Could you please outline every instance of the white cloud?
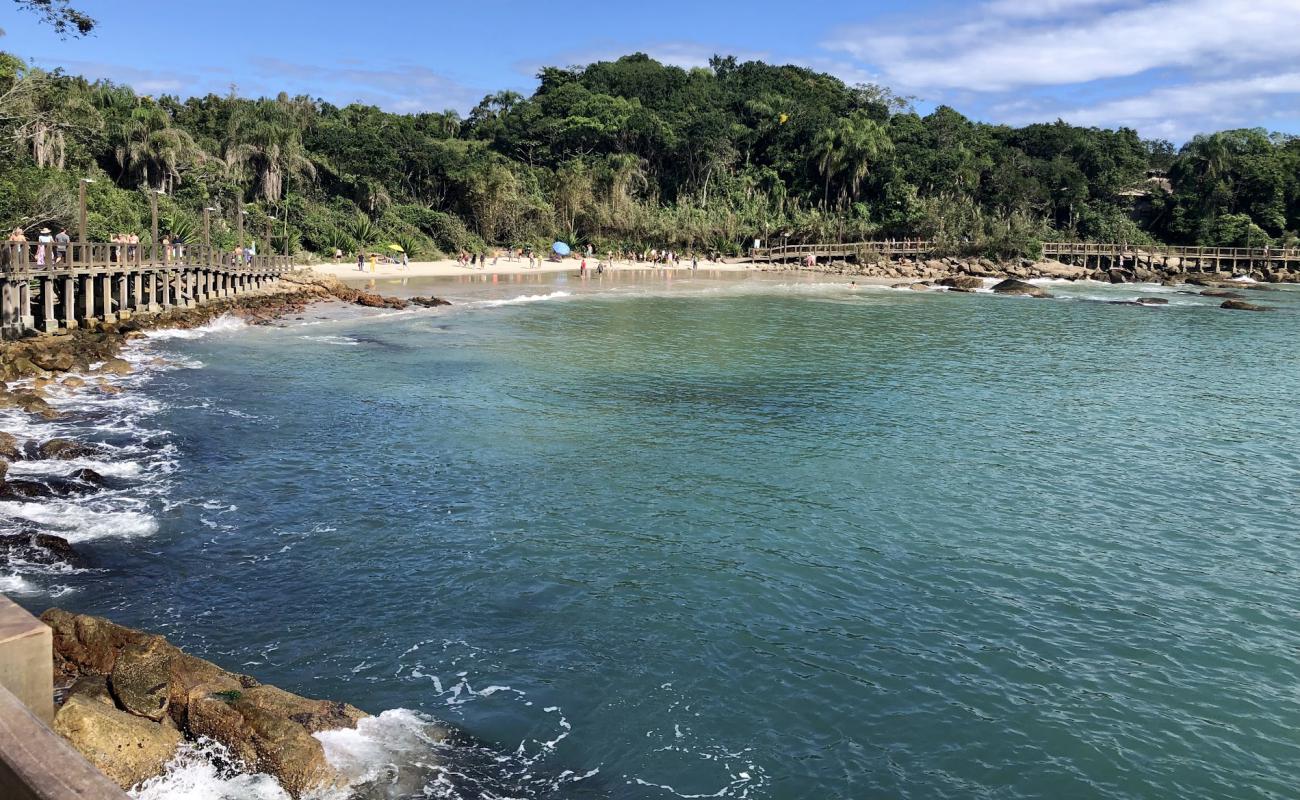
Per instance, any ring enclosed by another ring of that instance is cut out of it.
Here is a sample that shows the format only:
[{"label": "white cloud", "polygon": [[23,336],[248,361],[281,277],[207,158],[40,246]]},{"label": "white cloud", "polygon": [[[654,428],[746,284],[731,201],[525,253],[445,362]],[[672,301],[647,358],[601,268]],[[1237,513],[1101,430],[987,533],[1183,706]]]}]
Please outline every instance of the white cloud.
[{"label": "white cloud", "polygon": [[1159,68],[1198,69],[1210,64],[1222,68],[1270,63],[1295,64],[1299,61],[1300,15],[1296,0],[1165,0],[1137,5],[1095,0],[1048,0],[1035,6],[1011,0],[993,0],[977,7],[975,15],[947,23],[928,18],[923,25],[886,28],[860,26],[842,30],[824,45],[879,67],[889,82],[906,89],[1006,91],[1019,87],[1063,85],[1139,75]]},{"label": "white cloud", "polygon": [[1108,127],[1126,126],[1137,128],[1147,135],[1182,141],[1199,132],[1260,123],[1292,114],[1300,101],[1300,70],[1284,73],[1199,82],[1159,88],[1131,96],[1107,100],[1095,104],[1052,108],[1037,104],[1006,103],[995,107],[994,111],[1015,124],[1059,118],[1077,125]]}]

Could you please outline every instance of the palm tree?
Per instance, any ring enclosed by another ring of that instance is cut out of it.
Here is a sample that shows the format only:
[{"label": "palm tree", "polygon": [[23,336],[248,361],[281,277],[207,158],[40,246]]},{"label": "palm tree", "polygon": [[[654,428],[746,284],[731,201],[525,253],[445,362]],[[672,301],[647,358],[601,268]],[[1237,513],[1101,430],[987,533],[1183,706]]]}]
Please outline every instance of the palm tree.
[{"label": "palm tree", "polygon": [[114,156],[123,177],[133,180],[136,184],[169,192],[181,182],[181,169],[205,155],[188,132],[172,126],[172,119],[163,109],[152,105],[141,105],[132,110],[131,114],[119,123],[115,135]]},{"label": "palm tree", "polygon": [[250,175],[254,178],[255,194],[271,203],[278,203],[284,194],[286,180],[295,177],[314,180],[317,174],[316,166],[308,156],[301,134],[301,110],[298,103],[282,95],[274,101],[261,101],[232,115],[223,149],[223,158],[229,171],[237,176]]},{"label": "palm tree", "polygon": [[848,197],[856,196],[863,180],[867,177],[875,160],[892,149],[893,145],[884,127],[862,111],[855,111],[850,116],[841,118],[818,132],[813,141],[813,151],[825,181],[823,207],[829,211],[829,192],[832,179],[847,171]]}]

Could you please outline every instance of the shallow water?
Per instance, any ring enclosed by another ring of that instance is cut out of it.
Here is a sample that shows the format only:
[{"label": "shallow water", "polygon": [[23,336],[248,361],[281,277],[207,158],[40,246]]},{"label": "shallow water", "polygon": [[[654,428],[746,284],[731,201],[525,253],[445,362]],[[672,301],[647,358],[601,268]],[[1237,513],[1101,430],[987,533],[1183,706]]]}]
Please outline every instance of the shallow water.
[{"label": "shallow water", "polygon": [[[121,487],[62,510],[0,506],[0,513],[70,535],[92,559],[88,571],[10,574],[20,601],[37,610],[53,603],[164,633],[197,653],[286,688],[389,712],[371,729],[327,744],[355,769],[392,760],[405,773],[398,796],[660,797],[1283,797],[1295,792],[1300,699],[1297,693],[1300,447],[1295,400],[1300,394],[1300,291],[1250,294],[1275,314],[1240,314],[1164,287],[1052,286],[1056,301],[857,288],[824,276],[692,280],[626,277],[602,284],[564,279],[409,284],[396,290],[455,298],[453,309],[335,320],[321,309],[281,330],[220,325],[197,336],[150,339],[131,355],[146,368],[117,399],[31,434],[74,433],[116,445]],[[410,767],[426,748],[415,712],[455,724],[481,740],[450,774]],[[259,799],[268,790],[185,763],[174,777]],[[1107,305],[1145,294],[1169,298],[1168,308]]]}]

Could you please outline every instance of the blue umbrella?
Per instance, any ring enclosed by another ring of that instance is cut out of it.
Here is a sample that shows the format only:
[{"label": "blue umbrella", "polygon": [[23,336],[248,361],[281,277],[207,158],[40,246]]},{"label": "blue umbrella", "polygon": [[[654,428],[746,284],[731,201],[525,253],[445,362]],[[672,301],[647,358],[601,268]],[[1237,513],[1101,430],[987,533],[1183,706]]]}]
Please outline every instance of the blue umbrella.
[{"label": "blue umbrella", "polygon": [[565,243],[557,241],[552,244],[552,250],[561,257],[569,255],[571,251],[570,247]]}]

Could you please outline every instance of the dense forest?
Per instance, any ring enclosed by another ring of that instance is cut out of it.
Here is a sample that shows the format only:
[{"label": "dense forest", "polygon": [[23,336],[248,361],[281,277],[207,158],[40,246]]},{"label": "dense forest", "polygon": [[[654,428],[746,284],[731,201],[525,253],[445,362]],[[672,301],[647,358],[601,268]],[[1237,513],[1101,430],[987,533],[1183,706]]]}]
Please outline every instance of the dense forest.
[{"label": "dense forest", "polygon": [[877,237],[936,238],[946,249],[999,255],[1028,254],[1045,238],[1230,245],[1295,244],[1300,227],[1300,139],[1251,128],[1199,136],[1179,148],[1124,130],[1081,128],[1060,122],[1013,127],[974,122],[948,106],[918,115],[908,100],[878,86],[854,86],[808,69],[715,57],[707,69],[669,67],[640,54],[579,68],[545,68],[531,97],[507,91],[488,96],[464,118],[454,112],[395,114],[362,104],[339,107],[309,97],[149,97],[112,83],[41,70],[0,52],[0,226],[66,225],[75,232],[78,180],[89,176],[89,236],[100,241],[117,232],[149,233],[148,190],[161,190],[162,230],[195,241],[201,236],[202,209],[212,207],[216,242],[232,244],[236,203],[243,202],[249,231],[274,230],[275,247],[322,253],[396,241],[418,258],[495,246],[541,246],[555,239],[603,247],[701,249],[737,253],[751,240],[852,240]]}]

